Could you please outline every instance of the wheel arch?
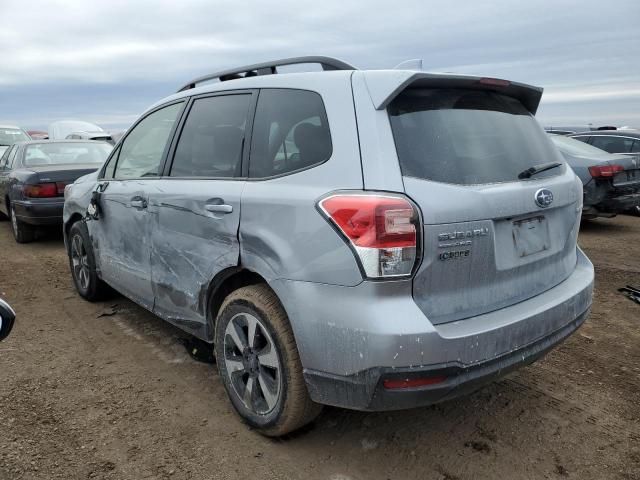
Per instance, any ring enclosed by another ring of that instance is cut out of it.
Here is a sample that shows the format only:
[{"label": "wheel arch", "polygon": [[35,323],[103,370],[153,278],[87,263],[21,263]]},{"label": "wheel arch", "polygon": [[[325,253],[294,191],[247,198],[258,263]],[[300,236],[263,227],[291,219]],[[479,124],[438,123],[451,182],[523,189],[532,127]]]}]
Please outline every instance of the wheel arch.
[{"label": "wheel arch", "polygon": [[82,215],[76,212],[71,215],[69,219],[65,222],[63,226],[63,230],[65,245],[67,245],[68,241],[68,237],[71,227],[77,222],[82,220],[83,219]]},{"label": "wheel arch", "polygon": [[210,342],[214,341],[215,322],[221,306],[227,296],[237,289],[250,285],[263,284],[270,288],[266,279],[260,274],[241,266],[230,267],[218,273],[209,284],[207,290],[204,304],[207,318],[207,325],[206,340]]}]

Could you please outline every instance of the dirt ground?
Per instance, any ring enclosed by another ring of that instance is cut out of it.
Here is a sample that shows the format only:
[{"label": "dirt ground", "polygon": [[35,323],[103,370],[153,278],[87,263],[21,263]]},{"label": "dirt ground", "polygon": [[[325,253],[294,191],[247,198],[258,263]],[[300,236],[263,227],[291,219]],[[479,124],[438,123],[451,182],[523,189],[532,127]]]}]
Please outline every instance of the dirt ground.
[{"label": "dirt ground", "polygon": [[30,245],[16,245],[6,222],[0,224],[0,293],[19,312],[16,328],[7,341],[0,343],[0,479],[143,479],[147,478],[188,479],[266,478],[347,480],[382,479],[488,479],[509,478],[640,479],[640,307],[615,291],[626,284],[640,285],[640,218],[624,217],[584,222],[579,241],[596,266],[596,294],[592,313],[586,324],[563,345],[538,362],[466,398],[427,408],[391,413],[368,414],[328,408],[310,428],[289,438],[271,441],[248,429],[234,415],[214,366],[197,362],[188,356],[180,341],[185,335],[120,296],[100,305],[83,301],[73,290],[61,237],[54,233]]}]

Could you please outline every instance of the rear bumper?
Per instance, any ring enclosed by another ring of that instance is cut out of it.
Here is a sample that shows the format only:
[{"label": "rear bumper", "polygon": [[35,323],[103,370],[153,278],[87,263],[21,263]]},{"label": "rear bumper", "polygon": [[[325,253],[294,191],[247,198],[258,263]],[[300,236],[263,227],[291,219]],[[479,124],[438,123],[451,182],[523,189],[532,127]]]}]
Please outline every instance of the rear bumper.
[{"label": "rear bumper", "polygon": [[[305,371],[305,379],[311,395],[317,402],[366,411],[384,411],[406,409],[429,405],[448,400],[470,393],[487,384],[517,369],[535,362],[576,331],[587,318],[589,311],[587,310],[562,328],[531,344],[495,358],[468,366],[450,365],[433,365],[426,368],[373,368],[354,376],[344,377],[329,375],[319,372]],[[384,388],[384,380],[405,380],[444,377],[444,381],[430,386],[392,390]]]},{"label": "rear bumper", "polygon": [[[341,287],[301,282],[273,282],[272,286],[283,302],[291,321],[303,364],[308,389],[313,400],[319,403],[361,410],[393,410],[428,405],[466,393],[517,368],[535,361],[574,332],[585,320],[591,305],[594,274],[592,263],[578,250],[576,269],[569,278],[543,293],[527,300],[496,311],[459,321],[436,325],[432,325],[413,301],[410,282],[364,282],[356,287]],[[385,379],[406,379],[442,376],[447,380],[430,386],[398,390],[385,390],[383,383]]]},{"label": "rear bumper", "polygon": [[606,199],[599,204],[594,206],[600,211],[614,213],[620,213],[634,208],[640,205],[640,193],[634,193],[632,194],[621,195]]},{"label": "rear bumper", "polygon": [[40,200],[36,201],[24,200],[16,200],[11,204],[14,206],[17,218],[26,223],[33,225],[56,225],[62,223],[62,219],[64,203],[64,199],[56,199],[54,200]]}]

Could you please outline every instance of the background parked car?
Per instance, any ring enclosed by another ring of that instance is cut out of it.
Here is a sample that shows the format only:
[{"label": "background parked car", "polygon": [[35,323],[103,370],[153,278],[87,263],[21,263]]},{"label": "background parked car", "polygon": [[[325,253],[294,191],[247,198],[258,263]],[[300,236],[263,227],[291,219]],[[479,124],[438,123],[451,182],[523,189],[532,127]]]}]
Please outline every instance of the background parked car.
[{"label": "background parked car", "polygon": [[23,130],[19,127],[16,126],[0,125],[0,157],[7,149],[7,148],[17,142],[30,140],[29,135]]},{"label": "background parked car", "polygon": [[100,141],[104,141],[112,145],[116,143],[109,132],[74,132],[68,135],[67,135],[66,139],[85,140]]},{"label": "background parked car", "polygon": [[31,138],[32,139],[37,140],[41,140],[48,139],[49,137],[47,132],[46,131],[36,130],[28,130],[27,132]]},{"label": "background parked car", "polygon": [[592,127],[588,125],[576,126],[549,126],[543,127],[547,133],[552,133],[562,135],[569,135],[581,132],[587,132],[592,130]]},{"label": "background parked car", "polygon": [[0,214],[10,218],[14,237],[19,244],[31,241],[35,238],[34,226],[62,224],[64,187],[81,176],[94,171],[100,167],[112,149],[110,145],[104,142],[70,141],[30,141],[16,143],[9,148],[0,159]]},{"label": "background parked car", "polygon": [[629,129],[601,130],[589,132],[578,133],[570,136],[571,137],[586,143],[610,153],[640,156],[640,131]]},{"label": "background parked car", "polygon": [[584,188],[583,218],[593,218],[598,216],[611,217],[630,209],[637,209],[640,204],[640,162],[634,158],[618,154],[613,154],[571,138],[560,135],[550,135],[550,137],[565,158],[567,162],[582,181]]},{"label": "background parked car", "polygon": [[89,122],[73,120],[66,120],[64,121],[59,121],[51,123],[48,128],[48,132],[49,138],[59,140],[66,139],[68,135],[75,132],[98,133],[105,133],[103,129],[97,125],[93,124]]}]

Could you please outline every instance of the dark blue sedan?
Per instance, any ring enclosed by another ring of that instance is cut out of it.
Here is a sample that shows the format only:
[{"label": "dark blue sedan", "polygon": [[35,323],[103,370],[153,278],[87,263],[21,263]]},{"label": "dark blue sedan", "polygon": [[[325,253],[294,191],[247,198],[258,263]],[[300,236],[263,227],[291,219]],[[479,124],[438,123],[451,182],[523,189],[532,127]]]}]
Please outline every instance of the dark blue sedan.
[{"label": "dark blue sedan", "polygon": [[62,224],[65,186],[80,177],[96,170],[102,165],[113,146],[103,142],[66,140],[64,141],[29,141],[16,143],[6,150],[0,159],[0,215],[10,218],[14,237],[18,243],[25,243],[34,240],[37,226]]}]

